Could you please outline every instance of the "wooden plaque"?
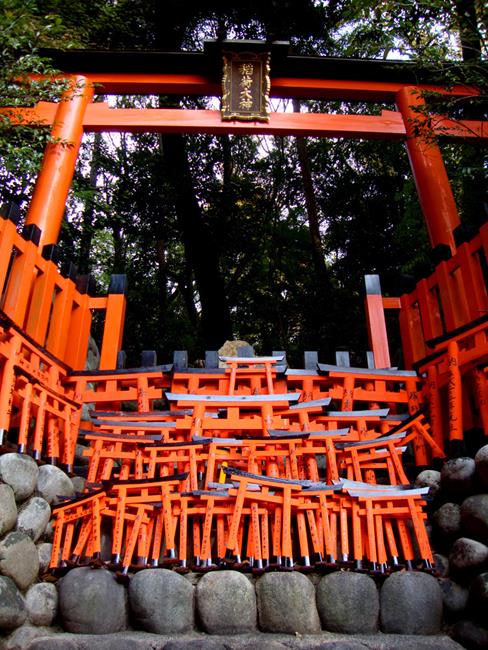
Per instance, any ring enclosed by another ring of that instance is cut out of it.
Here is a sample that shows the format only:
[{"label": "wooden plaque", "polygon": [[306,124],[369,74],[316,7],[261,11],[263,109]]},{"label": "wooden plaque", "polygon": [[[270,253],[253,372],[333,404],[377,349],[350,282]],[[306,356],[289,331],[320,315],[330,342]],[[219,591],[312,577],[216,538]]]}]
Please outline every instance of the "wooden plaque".
[{"label": "wooden plaque", "polygon": [[269,53],[235,52],[224,52],[223,94],[221,111],[223,120],[251,121],[269,122],[269,92],[270,88],[269,69]]}]

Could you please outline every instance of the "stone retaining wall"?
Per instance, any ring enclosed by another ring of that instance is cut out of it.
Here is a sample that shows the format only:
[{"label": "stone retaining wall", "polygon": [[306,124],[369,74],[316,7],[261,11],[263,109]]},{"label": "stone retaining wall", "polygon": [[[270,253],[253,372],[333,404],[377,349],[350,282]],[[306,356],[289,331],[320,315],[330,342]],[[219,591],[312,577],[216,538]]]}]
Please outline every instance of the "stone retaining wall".
[{"label": "stone retaining wall", "polygon": [[291,638],[328,633],[352,635],[436,635],[444,627],[467,648],[488,648],[486,617],[488,598],[488,475],[488,450],[487,446],[480,450],[476,459],[456,459],[445,464],[441,473],[430,470],[419,475],[419,484],[430,484],[434,498],[431,508],[434,545],[439,552],[436,556],[439,579],[424,573],[401,571],[390,575],[380,587],[367,575],[343,571],[326,575],[279,572],[266,574],[260,577],[229,571],[182,575],[163,569],[147,569],[133,575],[128,586],[117,584],[114,574],[104,569],[76,568],[56,583],[42,581],[48,566],[51,549],[51,508],[60,494],[69,496],[82,489],[83,478],[71,479],[55,466],[38,466],[30,457],[13,453],[0,455],[0,647],[9,650],[28,648],[31,640],[45,634],[107,635],[132,630],[174,637],[203,633],[219,638],[267,633],[287,635]]}]

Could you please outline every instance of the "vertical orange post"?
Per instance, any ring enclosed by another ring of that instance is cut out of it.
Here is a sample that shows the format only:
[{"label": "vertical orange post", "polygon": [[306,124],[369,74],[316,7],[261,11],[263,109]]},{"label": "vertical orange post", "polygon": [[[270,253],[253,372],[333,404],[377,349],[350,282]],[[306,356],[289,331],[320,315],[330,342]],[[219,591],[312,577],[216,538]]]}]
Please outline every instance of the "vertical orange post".
[{"label": "vertical orange post", "polygon": [[[428,386],[428,397],[430,421],[432,435],[437,444],[443,449],[444,447],[444,440],[442,422],[442,409],[438,383],[437,370],[434,364],[428,367],[428,378],[427,382]],[[437,453],[433,451],[433,456],[436,457]]]},{"label": "vertical orange post", "polygon": [[449,423],[449,438],[452,445],[453,440],[463,442],[462,409],[462,384],[461,375],[459,367],[459,349],[456,341],[451,341],[448,345],[448,401]]},{"label": "vertical orange post", "polygon": [[453,254],[456,249],[453,233],[454,229],[460,224],[460,220],[447,174],[439,147],[433,139],[429,137],[432,133],[428,123],[428,117],[425,113],[425,102],[421,95],[420,89],[413,87],[404,87],[397,93],[396,102],[404,121],[407,137],[407,149],[420,202],[426,223],[432,247],[440,245],[447,245]]},{"label": "vertical orange post", "polygon": [[40,246],[57,243],[65,209],[66,200],[73,176],[79,149],[83,133],[83,119],[86,107],[92,100],[94,92],[93,87],[84,76],[74,76],[70,81],[70,87],[63,94],[57,110],[51,134],[52,140],[46,148],[42,167],[37,179],[31,203],[26,218],[26,225],[35,224],[41,231]]},{"label": "vertical orange post", "polygon": [[125,275],[112,275],[106,305],[105,323],[101,349],[99,369],[116,369],[117,355],[121,348],[123,336],[126,305],[125,291],[126,287],[126,279]]},{"label": "vertical orange post", "polygon": [[366,295],[366,311],[368,326],[368,332],[371,346],[373,351],[375,366],[377,368],[387,368],[391,367],[387,334],[383,303],[379,278],[379,275],[365,275]]}]

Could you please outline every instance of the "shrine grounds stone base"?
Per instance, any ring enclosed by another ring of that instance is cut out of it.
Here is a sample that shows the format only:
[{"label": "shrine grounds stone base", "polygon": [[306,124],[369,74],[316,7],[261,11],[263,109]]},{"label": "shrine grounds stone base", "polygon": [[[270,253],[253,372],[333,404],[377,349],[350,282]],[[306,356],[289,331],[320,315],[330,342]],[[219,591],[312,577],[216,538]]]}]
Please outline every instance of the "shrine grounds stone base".
[{"label": "shrine grounds stone base", "polygon": [[83,635],[64,633],[42,635],[42,628],[30,628],[31,634],[19,635],[20,645],[4,645],[0,647],[22,650],[284,650],[288,649],[299,650],[462,650],[462,646],[445,635],[428,636],[383,634],[350,636],[324,632],[316,635],[293,635],[258,633],[223,636],[214,636],[196,633],[174,636],[128,631],[105,635]]},{"label": "shrine grounds stone base", "polygon": [[[476,650],[488,649],[488,445],[480,449],[475,458],[459,458],[447,462],[440,473],[430,469],[419,474],[417,484],[428,484],[433,498],[428,510],[432,522],[437,578],[422,572],[401,571],[391,574],[380,585],[367,575],[343,571],[323,575],[292,572],[267,573],[259,577],[230,570],[184,575],[165,569],[148,569],[132,574],[128,585],[118,584],[113,573],[103,568],[75,567],[54,585],[46,574],[51,552],[52,535],[51,506],[56,504],[59,494],[69,495],[83,488],[57,468],[43,465],[40,469],[32,459],[12,452],[0,456],[0,650],[112,650],[138,649],[193,650],[280,650],[284,648],[336,650],[441,649],[466,648]],[[111,543],[102,530],[103,559],[110,558]]]}]

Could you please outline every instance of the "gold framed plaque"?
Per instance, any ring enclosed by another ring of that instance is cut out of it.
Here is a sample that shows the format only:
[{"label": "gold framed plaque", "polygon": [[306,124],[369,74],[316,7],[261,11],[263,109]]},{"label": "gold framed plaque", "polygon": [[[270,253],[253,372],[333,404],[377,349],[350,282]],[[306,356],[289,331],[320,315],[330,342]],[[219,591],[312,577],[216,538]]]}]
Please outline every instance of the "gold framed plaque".
[{"label": "gold framed plaque", "polygon": [[268,52],[257,53],[247,52],[233,52],[225,51],[223,55],[224,61],[222,105],[221,110],[222,120],[251,121],[269,122],[269,118],[270,66],[270,56]]}]

